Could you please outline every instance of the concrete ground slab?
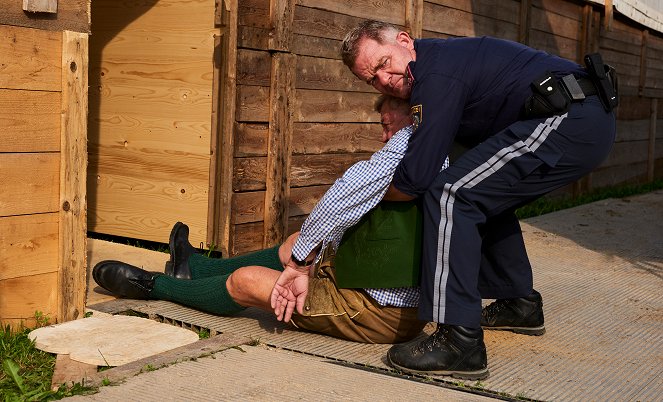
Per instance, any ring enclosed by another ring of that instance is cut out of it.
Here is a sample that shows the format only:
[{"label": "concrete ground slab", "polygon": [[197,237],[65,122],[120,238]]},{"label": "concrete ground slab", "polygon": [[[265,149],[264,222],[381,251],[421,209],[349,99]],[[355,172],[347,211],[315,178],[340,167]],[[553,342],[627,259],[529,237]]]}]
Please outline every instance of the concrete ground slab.
[{"label": "concrete ground slab", "polygon": [[197,401],[209,400],[228,401],[279,401],[302,400],[329,401],[393,401],[421,401],[430,400],[453,401],[489,401],[494,399],[484,396],[462,392],[355,368],[350,368],[331,360],[290,351],[262,346],[239,346],[193,361],[188,361],[142,374],[128,379],[120,385],[102,387],[98,394],[68,398],[72,401]]},{"label": "concrete ground slab", "polygon": [[[491,377],[479,383],[466,381],[465,386],[479,388],[496,396],[504,395],[541,400],[632,400],[653,401],[662,400],[663,390],[663,235],[663,190],[644,195],[623,199],[610,199],[526,220],[522,226],[535,276],[535,287],[543,294],[547,333],[539,338],[498,331],[485,331]],[[270,314],[250,309],[236,317],[211,316],[169,302],[121,300],[90,306],[104,312],[131,308],[179,325],[209,328],[214,332],[247,336],[280,350],[296,351],[320,358],[382,370],[386,378],[395,378],[383,359],[388,346],[356,344],[315,334],[294,331],[274,320]],[[299,388],[293,388],[289,399],[318,399]],[[430,377],[431,384],[460,384],[449,377]],[[410,393],[407,387],[398,395],[388,399],[402,399]],[[367,383],[352,382],[352,387],[373,387]],[[275,375],[271,370],[261,370],[261,376]],[[235,385],[241,388],[247,385],[240,381]]]}]

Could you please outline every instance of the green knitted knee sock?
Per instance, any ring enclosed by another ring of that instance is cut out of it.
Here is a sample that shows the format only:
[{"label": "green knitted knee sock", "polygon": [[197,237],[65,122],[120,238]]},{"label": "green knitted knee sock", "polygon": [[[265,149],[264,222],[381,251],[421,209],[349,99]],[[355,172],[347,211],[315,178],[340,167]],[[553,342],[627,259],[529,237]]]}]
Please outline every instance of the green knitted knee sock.
[{"label": "green knitted knee sock", "polygon": [[209,258],[200,254],[192,254],[188,261],[191,272],[192,279],[198,279],[227,274],[231,273],[241,267],[254,265],[267,267],[279,271],[284,271],[279,258],[278,252],[279,246],[270,248],[248,254],[226,259]]},{"label": "green knitted knee sock", "polygon": [[161,275],[156,278],[150,297],[155,299],[171,301],[213,314],[226,315],[230,315],[239,312],[245,308],[235,302],[229,294],[226,285],[229,274],[202,279],[188,280],[179,279],[164,275]]}]

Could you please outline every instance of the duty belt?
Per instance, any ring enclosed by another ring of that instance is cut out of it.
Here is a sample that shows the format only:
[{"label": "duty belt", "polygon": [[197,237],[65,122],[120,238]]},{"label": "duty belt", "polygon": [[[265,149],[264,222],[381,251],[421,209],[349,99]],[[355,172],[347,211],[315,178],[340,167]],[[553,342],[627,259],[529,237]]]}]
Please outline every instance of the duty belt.
[{"label": "duty belt", "polygon": [[598,94],[598,90],[592,81],[588,78],[581,77],[577,78],[572,73],[561,78],[559,82],[572,102],[578,102],[584,100],[586,97]]}]

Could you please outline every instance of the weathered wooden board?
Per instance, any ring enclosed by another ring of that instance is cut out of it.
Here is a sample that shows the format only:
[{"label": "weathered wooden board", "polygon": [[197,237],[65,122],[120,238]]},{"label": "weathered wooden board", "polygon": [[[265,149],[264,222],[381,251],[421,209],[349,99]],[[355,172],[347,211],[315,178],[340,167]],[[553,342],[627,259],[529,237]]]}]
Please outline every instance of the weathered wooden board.
[{"label": "weathered wooden board", "polygon": [[601,167],[620,166],[625,166],[640,162],[644,162],[647,160],[648,152],[648,141],[645,140],[638,141],[616,142],[606,160],[602,163]]},{"label": "weathered wooden board", "polygon": [[59,210],[60,158],[59,153],[0,153],[0,177],[3,177],[3,189],[0,193],[0,216],[5,216],[53,212]]},{"label": "weathered wooden board", "polygon": [[380,115],[374,111],[374,105],[379,95],[377,92],[367,93],[314,90],[298,89],[296,92],[296,98],[295,107],[293,113],[295,122],[380,122]]},{"label": "weathered wooden board", "polygon": [[[233,199],[233,223],[238,224],[263,221],[264,217],[264,203],[265,191],[251,191],[246,192],[237,193]],[[288,207],[289,217],[305,215],[309,214],[313,208],[328,189],[330,185],[323,185],[319,186],[297,187],[291,189]]]},{"label": "weathered wooden board", "polygon": [[[513,40],[517,39],[518,30],[517,23],[518,13],[514,12],[511,22],[495,19],[495,17],[488,17],[481,15],[472,13],[463,9],[452,8],[435,4],[424,2],[423,27],[424,31],[436,32],[452,36],[478,36],[487,35],[500,37]],[[496,5],[497,10],[506,7],[504,12],[497,11],[500,15],[505,16],[509,13],[510,7],[512,2],[503,2],[502,6]]]},{"label": "weathered wooden board", "polygon": [[[379,122],[379,115],[373,110],[373,106],[379,95],[377,92],[366,93],[297,89],[295,93],[294,109],[293,113],[295,122]],[[244,86],[238,86],[237,107],[237,121],[254,123],[267,122],[269,117],[269,87]]]},{"label": "weathered wooden board", "polygon": [[52,92],[17,90],[8,90],[0,89],[0,126],[4,132],[0,146],[0,152],[56,152],[60,150],[60,123],[61,115],[60,92]]},{"label": "weathered wooden board", "polygon": [[613,186],[620,185],[641,183],[646,179],[647,167],[647,163],[645,162],[634,163],[634,164],[618,166],[611,166],[595,170],[592,174],[592,189],[596,189]]},{"label": "weathered wooden board", "polygon": [[[384,145],[380,142],[381,128],[378,124],[370,123],[295,123],[293,127],[293,137],[295,141],[292,145],[293,154],[312,154],[362,152],[375,152]],[[263,124],[237,123],[236,128],[236,157],[259,156],[266,156],[266,145],[265,140],[267,133],[267,125]]]},{"label": "weathered wooden board", "polygon": [[0,280],[0,316],[3,321],[15,319],[17,321],[35,316],[35,312],[39,311],[50,318],[52,324],[56,321],[58,294],[58,273],[55,272],[41,274]]},{"label": "weathered wooden board", "polygon": [[[296,187],[331,184],[350,166],[360,160],[368,159],[371,154],[357,153],[351,154],[293,155],[291,165],[291,186]],[[265,181],[266,157],[255,157],[251,158],[235,158],[233,189],[235,192],[265,190]]]},{"label": "weathered wooden board", "polygon": [[89,33],[90,29],[90,17],[89,6],[90,0],[75,0],[59,1],[57,14],[42,14],[26,13],[22,7],[22,1],[8,0],[0,0],[0,24],[20,26],[36,28],[41,30],[58,31],[68,30],[78,32]]},{"label": "weathered wooden board", "polygon": [[404,0],[385,0],[377,2],[371,2],[351,0],[297,0],[297,5],[329,11],[338,14],[348,15],[365,19],[371,18],[403,26],[405,23],[405,4]]},{"label": "weathered wooden board", "polygon": [[[54,91],[59,91],[61,83],[61,33],[28,28],[0,25],[0,52],[2,59],[0,66],[0,88]],[[2,21],[2,12],[0,11],[0,21]],[[2,2],[9,3],[9,0],[2,0]],[[15,1],[16,6],[20,3]],[[0,10],[4,7],[0,6]]]},{"label": "weathered wooden board", "polygon": [[0,218],[0,250],[2,250],[2,257],[0,261],[0,280],[29,276],[57,271],[59,266],[58,237],[58,213],[46,213],[45,214],[25,215],[5,217]]},{"label": "weathered wooden board", "polygon": [[[429,3],[447,7],[476,15],[504,21],[509,23],[518,24],[518,15],[520,6],[520,2],[515,0],[503,0],[499,1],[493,0],[475,0],[471,1],[463,0],[426,0],[425,3]],[[427,15],[424,12],[424,20]]]}]

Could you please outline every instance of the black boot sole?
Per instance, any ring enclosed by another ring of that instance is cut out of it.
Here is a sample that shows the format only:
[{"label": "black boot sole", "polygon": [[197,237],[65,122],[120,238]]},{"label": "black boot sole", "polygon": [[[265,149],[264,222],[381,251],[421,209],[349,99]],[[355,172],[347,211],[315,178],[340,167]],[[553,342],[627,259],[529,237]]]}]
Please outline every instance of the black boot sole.
[{"label": "black boot sole", "polygon": [[487,330],[491,330],[510,331],[515,333],[527,335],[532,336],[540,336],[546,333],[546,330],[544,325],[537,327],[524,327],[502,326],[498,327],[482,326],[483,329]]},{"label": "black boot sole", "polygon": [[390,365],[400,371],[407,373],[411,373],[425,375],[441,375],[450,376],[454,378],[466,380],[483,380],[489,376],[489,372],[488,368],[486,368],[474,371],[441,370],[422,371],[410,369],[399,365],[394,363],[388,355],[387,357]]}]

